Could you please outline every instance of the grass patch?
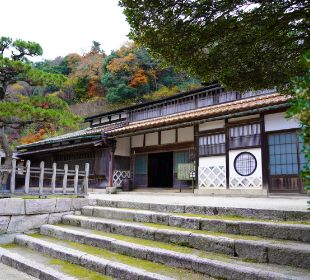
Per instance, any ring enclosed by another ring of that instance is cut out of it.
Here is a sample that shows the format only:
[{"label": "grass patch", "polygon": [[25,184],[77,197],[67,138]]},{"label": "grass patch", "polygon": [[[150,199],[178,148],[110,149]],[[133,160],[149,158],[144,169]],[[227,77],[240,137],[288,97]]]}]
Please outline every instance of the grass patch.
[{"label": "grass patch", "polygon": [[78,265],[62,260],[52,258],[49,263],[52,265],[57,265],[63,273],[76,277],[77,279],[84,280],[112,280],[112,278],[93,271],[82,267]]},{"label": "grass patch", "polygon": [[236,215],[206,215],[202,214],[186,213],[174,213],[173,215],[177,216],[192,217],[203,218],[212,219],[216,219],[234,221],[251,221],[264,222],[268,222],[284,224],[301,224],[310,225],[310,222],[306,221],[283,221],[275,220],[259,219],[251,217],[243,217]]},{"label": "grass patch", "polygon": [[156,263],[149,261],[128,256],[112,252],[107,250],[86,245],[68,241],[60,240],[53,238],[42,236],[40,236],[40,239],[48,241],[52,243],[61,245],[65,246],[96,256],[109,260],[121,263],[135,267],[143,269],[147,271],[164,275],[177,279],[182,280],[189,280],[187,279],[196,280],[201,280],[205,279],[205,276],[199,273],[196,273],[189,270],[177,268]]},{"label": "grass patch", "polygon": [[9,244],[4,244],[0,245],[0,247],[7,249],[9,249],[16,248],[18,245],[14,243],[7,243]]}]

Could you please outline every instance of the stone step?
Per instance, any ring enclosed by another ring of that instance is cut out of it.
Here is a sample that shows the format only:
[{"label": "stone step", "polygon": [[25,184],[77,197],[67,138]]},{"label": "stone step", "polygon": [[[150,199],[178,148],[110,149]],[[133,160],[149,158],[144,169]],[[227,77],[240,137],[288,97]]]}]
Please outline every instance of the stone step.
[{"label": "stone step", "polygon": [[286,210],[264,209],[247,208],[229,207],[222,207],[204,206],[196,205],[174,204],[151,203],[128,201],[100,199],[97,199],[95,203],[99,206],[121,208],[128,208],[146,210],[156,211],[168,213],[189,213],[209,215],[223,215],[236,216],[248,218],[265,219],[285,221],[310,221],[310,211],[298,211]]},{"label": "stone step", "polygon": [[79,226],[90,229],[95,230],[108,232],[150,240],[176,244],[210,252],[220,253],[230,256],[236,256],[242,259],[249,259],[257,262],[278,264],[283,265],[289,265],[295,267],[306,268],[310,268],[310,245],[308,244],[294,242],[270,240],[258,240],[242,239],[240,235],[235,235],[235,238],[220,236],[214,236],[203,233],[199,233],[188,231],[184,231],[176,229],[162,228],[154,228],[141,224],[101,218],[91,218],[84,216],[68,215],[63,218],[63,223],[67,225]]},{"label": "stone step", "polygon": [[194,217],[189,217],[171,213],[164,213],[147,210],[125,209],[96,206],[86,206],[82,208],[82,214],[88,216],[99,217],[111,219],[116,219],[129,221],[153,223],[185,228],[218,232],[265,237],[276,239],[281,239],[305,242],[310,242],[310,224],[293,224],[282,222],[281,223],[260,221],[219,219],[214,218]]},{"label": "stone step", "polygon": [[[0,262],[6,265],[31,276],[37,279],[48,280],[77,280],[77,278],[73,277],[63,274],[58,271],[46,266],[42,265],[39,263],[28,259],[18,254],[13,253],[6,249],[0,247]],[[14,279],[23,279],[18,277]],[[5,272],[1,270],[1,273]],[[28,279],[33,279],[29,277]]]},{"label": "stone step", "polygon": [[56,238],[90,245],[109,250],[114,252],[149,261],[163,264],[183,269],[193,270],[197,272],[209,275],[215,277],[229,278],[233,274],[236,280],[244,277],[247,279],[290,279],[301,276],[305,279],[310,278],[310,272],[302,270],[294,270],[296,274],[292,273],[292,268],[287,269],[279,268],[279,266],[272,266],[265,264],[258,267],[251,264],[235,260],[230,258],[212,259],[205,257],[201,257],[190,254],[175,252],[170,250],[151,247],[132,243],[98,235],[96,234],[91,234],[75,230],[62,228],[58,226],[45,225],[41,227],[41,233]]},{"label": "stone step", "polygon": [[173,278],[158,274],[149,272],[143,269],[138,268],[134,266],[128,265],[98,257],[88,253],[65,246],[60,245],[55,242],[50,242],[33,237],[25,235],[17,235],[15,239],[15,243],[22,246],[29,248],[38,252],[46,254],[54,258],[66,261],[75,264],[111,277],[116,279],[141,280],[169,280],[173,279]]},{"label": "stone step", "polygon": [[[1,263],[0,262],[0,267],[1,275],[3,275],[5,278],[5,280],[33,280],[38,279],[19,271],[13,268],[8,266]],[[4,279],[4,278],[1,278],[1,276],[0,277],[0,279],[3,279]]]}]

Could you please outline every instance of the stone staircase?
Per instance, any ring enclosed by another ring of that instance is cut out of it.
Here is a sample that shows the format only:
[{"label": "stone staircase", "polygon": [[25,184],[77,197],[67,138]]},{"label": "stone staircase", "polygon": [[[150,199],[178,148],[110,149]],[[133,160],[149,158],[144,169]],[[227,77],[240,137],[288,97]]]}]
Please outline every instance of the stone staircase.
[{"label": "stone staircase", "polygon": [[30,234],[18,234],[15,238],[15,243],[2,246],[0,250],[0,262],[10,267],[39,279],[87,279],[91,280],[112,279],[144,280],[159,279],[191,279],[195,280],[210,279],[310,279],[310,212],[243,209],[235,208],[211,208],[199,206],[171,205],[102,200],[95,200],[88,206],[83,207],[81,213],[63,216],[62,224],[41,226],[38,233]]}]

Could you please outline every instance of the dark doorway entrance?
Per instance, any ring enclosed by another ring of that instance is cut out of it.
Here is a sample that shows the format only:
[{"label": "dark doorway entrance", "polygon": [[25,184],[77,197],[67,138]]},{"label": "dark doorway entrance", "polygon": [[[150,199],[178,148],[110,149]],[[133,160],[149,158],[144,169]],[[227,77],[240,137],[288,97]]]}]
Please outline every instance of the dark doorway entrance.
[{"label": "dark doorway entrance", "polygon": [[171,152],[167,152],[165,153],[161,153],[149,154],[148,157],[148,187],[173,187],[173,153]]}]

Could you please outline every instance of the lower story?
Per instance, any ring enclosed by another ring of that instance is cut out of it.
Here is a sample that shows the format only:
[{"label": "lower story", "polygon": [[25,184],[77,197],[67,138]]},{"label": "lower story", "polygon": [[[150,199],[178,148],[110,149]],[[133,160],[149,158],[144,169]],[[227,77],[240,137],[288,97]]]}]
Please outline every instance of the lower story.
[{"label": "lower story", "polygon": [[224,194],[257,196],[272,193],[305,193],[301,173],[306,163],[302,148],[299,125],[297,121],[285,118],[285,112],[271,112],[266,114],[256,114],[240,117],[201,121],[191,124],[182,124],[175,126],[115,136],[108,146],[93,145],[77,146],[53,151],[52,147],[48,152],[40,154],[30,154],[22,156],[38,162],[42,160],[52,162],[56,162],[60,169],[65,163],[72,167],[90,162],[91,179],[95,187],[102,188],[109,186],[121,186],[125,184],[132,184],[133,188],[191,188],[194,184],[196,193],[203,194]]}]

